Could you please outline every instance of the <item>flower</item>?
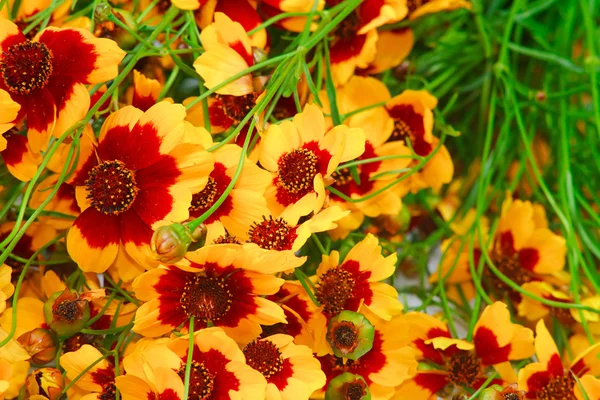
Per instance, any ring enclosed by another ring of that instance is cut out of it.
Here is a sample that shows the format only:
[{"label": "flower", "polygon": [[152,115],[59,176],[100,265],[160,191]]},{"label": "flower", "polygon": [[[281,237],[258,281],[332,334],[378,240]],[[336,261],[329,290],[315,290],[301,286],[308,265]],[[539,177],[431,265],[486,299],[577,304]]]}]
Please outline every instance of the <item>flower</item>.
[{"label": "flower", "polygon": [[0,58],[0,88],[10,93],[12,99],[19,104],[21,108],[13,123],[17,123],[27,115],[28,140],[33,152],[37,153],[46,147],[50,134],[60,135],[69,127],[83,118],[90,105],[90,96],[84,84],[105,82],[115,77],[118,71],[117,66],[126,54],[112,40],[95,38],[88,30],[74,28],[45,28],[33,41],[26,38],[15,24],[5,19],[0,19],[0,50],[3,54]]},{"label": "flower", "polygon": [[515,382],[516,376],[509,361],[529,358],[533,353],[533,332],[529,329],[510,322],[510,314],[506,305],[497,301],[484,309],[474,328],[472,342],[452,338],[445,324],[428,314],[410,313],[403,317],[405,326],[410,327],[403,340],[407,340],[418,352],[417,359],[424,362],[429,366],[428,371],[421,370],[415,377],[398,388],[396,399],[406,398],[427,400],[436,398],[436,394],[450,384],[460,387],[477,388],[486,381],[488,370],[492,367],[497,371],[502,379],[493,381],[492,383]]},{"label": "flower", "polygon": [[[551,282],[569,282],[563,273],[566,251],[566,243],[565,239],[551,231],[548,227],[544,209],[540,205],[507,197],[502,204],[502,211],[490,253],[490,258],[498,270],[512,281],[519,285],[536,280],[543,280]],[[516,302],[520,301],[520,296],[498,278],[490,269],[486,268],[483,275],[487,278],[487,287],[495,291],[499,297],[507,293]]]},{"label": "flower", "polygon": [[12,268],[5,264],[0,265],[0,315],[6,308],[6,301],[11,297],[14,292],[14,286],[11,279],[12,275]]},{"label": "flower", "polygon": [[364,151],[365,138],[363,130],[340,125],[326,131],[323,114],[316,105],[308,104],[302,112],[296,115],[293,120],[271,125],[263,136],[261,144],[260,163],[266,169],[274,173],[272,183],[265,193],[269,209],[274,216],[280,216],[288,207],[289,218],[297,219],[312,212],[316,213],[322,208],[325,201],[325,184],[340,163],[360,156]]},{"label": "flower", "polygon": [[344,310],[334,317],[329,322],[326,338],[332,349],[335,356],[341,358],[347,358],[352,360],[356,360],[366,353],[371,350],[374,336],[374,327],[366,317],[362,314],[346,310]]},{"label": "flower", "polygon": [[67,392],[68,398],[74,396],[70,392],[78,391],[89,394],[95,394],[94,398],[105,399],[114,398],[116,390],[115,383],[115,372],[114,367],[99,350],[88,344],[84,344],[79,350],[63,354],[60,358],[60,365],[66,372],[66,376],[73,385]]},{"label": "flower", "polygon": [[[454,166],[447,149],[443,144],[439,144],[439,140],[433,136],[433,110],[437,104],[437,99],[426,91],[406,90],[388,101],[385,107],[394,124],[394,128],[391,136],[387,141],[401,141],[405,143],[409,140],[412,148],[417,156],[424,157],[429,156],[435,148],[439,147],[437,151],[427,162],[419,173],[415,174],[408,179],[409,183],[405,185],[407,189],[416,192],[428,186],[438,191],[442,185],[451,181],[454,171]],[[417,160],[413,160],[413,165],[418,165]]]},{"label": "flower", "polygon": [[255,370],[260,372],[267,380],[266,400],[280,399],[285,400],[308,399],[314,390],[321,388],[325,382],[325,374],[321,371],[320,364],[313,355],[312,351],[309,347],[295,344],[291,335],[276,334],[247,344],[243,349],[247,364]]},{"label": "flower", "polygon": [[270,325],[285,321],[283,310],[276,304],[262,297],[276,293],[283,283],[283,279],[253,271],[271,268],[271,263],[280,262],[278,258],[267,253],[257,258],[256,253],[228,245],[215,245],[202,248],[195,252],[188,254],[189,266],[174,266],[162,267],[146,272],[134,281],[133,286],[137,298],[146,302],[137,310],[133,331],[152,338],[169,332],[182,324],[186,327],[191,316],[195,317],[195,330],[206,327],[208,323],[222,327],[227,334],[241,344],[245,344],[255,339],[262,331],[260,325]]},{"label": "flower", "polygon": [[[367,68],[375,58],[376,52],[376,43],[378,39],[377,28],[387,23],[398,21],[405,17],[408,11],[404,2],[393,0],[365,0],[343,20],[333,34],[334,38],[330,48],[331,71],[335,85],[343,85],[351,78],[357,68]],[[327,0],[328,5],[337,5],[341,0]]]},{"label": "flower", "polygon": [[330,353],[331,349],[325,340],[328,321],[342,311],[347,310],[361,312],[368,310],[384,320],[390,320],[402,311],[402,305],[399,301],[397,292],[393,287],[381,281],[389,277],[394,272],[397,255],[393,254],[386,257],[382,255],[378,240],[375,236],[369,234],[349,251],[343,262],[339,260],[340,256],[337,251],[332,251],[329,256],[323,255],[321,264],[317,270],[317,278],[315,286],[315,296],[321,305],[308,323],[313,328],[315,339],[315,352],[319,355]]},{"label": "flower", "polygon": [[[568,366],[563,366],[557,347],[544,323],[541,319],[536,326],[535,350],[538,362],[531,363],[525,366],[519,371],[518,378],[519,387],[526,391],[525,399],[549,399],[574,398],[574,390],[577,385],[575,377],[582,378],[586,376],[594,377],[600,373],[600,343],[590,346],[582,353],[575,357]],[[589,377],[584,380],[589,382]]]},{"label": "flower", "polygon": [[67,248],[70,255],[84,272],[104,272],[115,263],[120,278],[128,282],[138,275],[150,261],[149,246],[153,230],[162,225],[186,220],[189,215],[188,209],[191,202],[191,188],[203,184],[212,166],[212,157],[199,145],[183,143],[185,112],[183,106],[161,102],[144,113],[131,106],[125,107],[108,117],[102,128],[96,150],[85,155],[85,162],[77,168],[70,182],[75,185],[78,202],[83,211],[74,222],[67,236]]},{"label": "flower", "polygon": [[[265,397],[266,382],[263,375],[246,364],[244,353],[239,349],[237,345],[221,328],[213,327],[198,331],[194,336],[196,346],[193,352],[190,376],[190,387],[189,398],[203,398],[209,400],[226,398],[255,399],[261,399]],[[170,342],[169,348],[182,359],[182,364],[178,372],[181,378],[185,371],[185,362],[187,358],[189,343],[189,338],[183,337]]]},{"label": "flower", "polygon": [[134,69],[134,79],[132,96],[130,104],[143,111],[146,111],[156,104],[161,90],[161,85],[158,80],[149,78],[138,71]]},{"label": "flower", "polygon": [[327,385],[314,397],[321,398],[323,390],[327,389],[329,382],[338,376],[346,372],[362,376],[369,388],[373,400],[380,400],[389,398],[395,393],[395,387],[415,374],[417,366],[414,351],[409,347],[396,341],[398,333],[402,331],[403,327],[401,318],[394,318],[388,322],[381,319],[366,310],[365,315],[375,326],[375,330],[372,349],[357,360],[342,359],[330,354],[318,358],[327,377]]},{"label": "flower", "polygon": [[20,180],[26,182],[32,179],[38,168],[38,165],[42,162],[42,158],[41,154],[33,152],[28,142],[26,137],[18,133],[15,127],[13,128],[0,137],[4,141],[6,146],[4,150],[0,151],[0,154],[7,168],[11,175]]}]

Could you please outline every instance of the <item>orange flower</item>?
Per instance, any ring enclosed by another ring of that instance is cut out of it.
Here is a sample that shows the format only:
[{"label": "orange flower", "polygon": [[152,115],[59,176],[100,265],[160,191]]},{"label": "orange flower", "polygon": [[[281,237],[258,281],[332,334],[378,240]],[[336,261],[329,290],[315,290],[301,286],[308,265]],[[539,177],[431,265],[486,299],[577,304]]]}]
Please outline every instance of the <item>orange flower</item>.
[{"label": "orange flower", "polygon": [[84,162],[75,172],[70,181],[76,186],[77,200],[83,211],[74,222],[67,237],[67,249],[74,260],[84,272],[105,272],[113,263],[121,280],[129,281],[136,277],[150,261],[149,245],[153,230],[162,224],[187,220],[192,196],[190,188],[200,186],[212,166],[212,157],[199,145],[183,143],[185,113],[183,106],[161,102],[144,113],[131,106],[123,108],[107,118],[102,128],[97,149],[84,156]]},{"label": "orange flower", "polygon": [[240,343],[245,344],[255,339],[262,331],[260,325],[271,325],[285,321],[283,310],[276,304],[262,297],[276,293],[283,283],[283,279],[253,271],[268,270],[281,261],[277,254],[262,253],[262,257],[257,257],[255,252],[251,252],[229,245],[215,245],[202,248],[196,252],[188,254],[189,265],[162,267],[146,272],[135,280],[133,285],[136,297],[145,302],[137,311],[133,330],[146,336],[155,337],[169,332],[182,324],[185,329],[191,316],[195,316],[195,329],[201,329],[210,323],[223,328],[227,334]]},{"label": "orange flower", "polygon": [[[194,339],[196,346],[193,352],[190,377],[190,398],[203,398],[208,400],[228,398],[251,399],[263,399],[265,395],[266,381],[262,374],[245,363],[246,359],[243,353],[232,339],[228,337],[222,329],[217,327],[212,327],[200,331],[195,334]],[[184,336],[170,343],[169,348],[182,359],[182,364],[178,372],[182,376],[185,369],[190,339]]]},{"label": "orange flower", "polygon": [[364,133],[361,129],[351,128],[341,124],[327,131],[323,115],[316,105],[308,104],[302,113],[297,114],[292,121],[284,121],[270,126],[262,138],[260,153],[260,163],[266,169],[274,173],[272,184],[265,193],[268,206],[274,216],[280,216],[287,208],[291,208],[288,212],[289,218],[298,219],[312,212],[317,213],[323,206],[326,197],[325,184],[340,163],[360,156],[364,151]]},{"label": "orange flower", "polygon": [[267,381],[266,400],[285,400],[308,399],[314,390],[321,388],[325,383],[325,375],[321,369],[320,363],[314,357],[310,347],[293,344],[293,337],[287,335],[277,334],[250,343],[242,349],[248,365],[263,375]]},{"label": "orange flower", "polygon": [[584,352],[579,354],[568,366],[564,366],[555,343],[542,320],[540,320],[536,327],[535,350],[538,361],[527,365],[520,370],[518,376],[519,388],[526,391],[526,399],[550,399],[573,398],[575,389],[578,385],[574,377],[582,378],[593,385],[593,383],[589,380],[600,373],[600,343],[588,347]]},{"label": "orange flower", "polygon": [[106,82],[117,75],[119,63],[126,54],[112,40],[95,38],[89,31],[76,28],[46,28],[32,41],[27,39],[15,24],[2,18],[0,24],[0,73],[3,79],[0,80],[0,89],[8,91],[14,101],[22,107],[14,121],[15,125],[27,115],[28,141],[33,152],[37,153],[45,148],[52,132],[59,137],[68,127],[83,118],[90,106],[90,97],[85,84]]},{"label": "orange flower", "polygon": [[434,367],[432,370],[419,372],[413,379],[400,386],[396,392],[396,399],[406,398],[428,400],[436,398],[436,394],[450,384],[472,388],[478,388],[486,381],[488,370],[493,367],[500,375],[502,379],[491,382],[501,384],[503,380],[509,383],[517,379],[509,361],[529,358],[533,353],[533,332],[526,328],[510,322],[510,314],[505,304],[497,302],[485,308],[474,328],[473,342],[452,338],[447,327],[442,322],[431,316],[415,313],[410,313],[403,317],[405,321],[404,326],[408,326],[408,331],[403,339],[408,341],[418,352],[417,359],[429,363]]}]

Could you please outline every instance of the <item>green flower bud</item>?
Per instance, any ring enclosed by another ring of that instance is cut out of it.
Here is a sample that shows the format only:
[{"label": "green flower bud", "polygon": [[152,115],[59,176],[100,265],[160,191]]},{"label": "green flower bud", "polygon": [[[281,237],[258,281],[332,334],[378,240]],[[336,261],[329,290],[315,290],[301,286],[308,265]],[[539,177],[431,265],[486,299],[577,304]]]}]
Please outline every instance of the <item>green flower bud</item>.
[{"label": "green flower bud", "polygon": [[355,400],[370,400],[371,397],[368,385],[362,376],[353,374],[348,372],[345,372],[331,380],[327,388],[325,395],[325,400],[346,400],[350,399]]},{"label": "green flower bud", "polygon": [[107,21],[112,12],[112,8],[108,3],[104,2],[103,3],[99,3],[94,10],[94,14],[93,15],[95,23],[101,23]]},{"label": "green flower bud", "polygon": [[62,292],[56,292],[50,296],[44,305],[44,313],[46,322],[49,326],[57,335],[61,339],[67,338],[79,332],[86,324],[90,318],[90,311],[89,302],[74,292],[71,292],[68,287]]},{"label": "green flower bud", "polygon": [[189,247],[192,242],[193,238],[187,227],[181,224],[177,223],[171,225],[159,227],[154,233],[151,242],[151,249],[156,259],[164,263],[169,264],[175,263],[183,258],[187,252]]},{"label": "green flower bud", "polygon": [[335,356],[342,358],[347,358],[352,360],[356,360],[372,349],[374,337],[374,327],[366,317],[360,313],[345,310],[339,313],[336,317],[332,318],[329,324],[326,339],[331,346]]}]

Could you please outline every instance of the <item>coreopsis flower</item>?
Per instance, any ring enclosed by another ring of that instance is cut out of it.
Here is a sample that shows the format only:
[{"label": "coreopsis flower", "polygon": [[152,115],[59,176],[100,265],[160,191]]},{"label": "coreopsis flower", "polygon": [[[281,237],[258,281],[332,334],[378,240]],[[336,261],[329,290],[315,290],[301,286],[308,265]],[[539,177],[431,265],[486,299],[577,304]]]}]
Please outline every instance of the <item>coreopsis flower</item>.
[{"label": "coreopsis flower", "polygon": [[471,3],[465,0],[408,0],[407,3],[409,18],[413,20],[425,15],[439,12],[450,11],[461,8],[471,9]]},{"label": "coreopsis flower", "polygon": [[[330,49],[331,71],[334,82],[338,85],[343,85],[351,78],[357,68],[367,68],[375,58],[377,37],[378,39],[377,28],[385,24],[403,19],[407,14],[408,10],[404,2],[393,0],[365,0],[342,21],[339,26],[333,33],[333,39]],[[340,0],[327,0],[327,5],[335,5],[341,2]]]},{"label": "coreopsis flower", "polygon": [[243,164],[241,173],[225,200],[204,222],[209,232],[214,223],[218,222],[222,223],[228,233],[242,240],[246,239],[249,226],[255,221],[268,213],[267,203],[263,195],[271,180],[271,175],[246,158],[243,154],[243,150],[238,145],[225,145],[211,153],[215,158],[214,166],[208,175],[208,182],[202,187],[192,189],[193,194],[189,211],[191,219],[199,217],[211,208],[224,193],[227,187],[232,181],[240,162]]},{"label": "coreopsis flower", "polygon": [[[191,365],[189,398],[200,398],[211,400],[226,398],[253,399],[261,399],[265,397],[266,381],[263,375],[246,364],[246,358],[238,346],[221,328],[211,327],[197,332],[194,337],[196,347],[194,348]],[[182,377],[185,371],[185,363],[187,359],[189,344],[189,338],[183,337],[173,341],[167,346],[181,358],[182,364],[178,372]]]},{"label": "coreopsis flower", "polygon": [[340,125],[326,131],[323,114],[316,105],[308,104],[302,112],[296,115],[293,120],[271,125],[262,138],[260,152],[260,163],[266,169],[274,173],[272,183],[265,193],[269,209],[274,216],[279,216],[288,208],[289,218],[298,219],[313,212],[317,213],[324,205],[326,196],[325,187],[339,163],[358,157],[364,152],[365,137],[363,130]]},{"label": "coreopsis flower", "polygon": [[[507,196],[502,205],[502,210],[492,247],[489,252],[490,257],[497,269],[518,285],[537,280],[553,282],[568,282],[563,270],[565,261],[566,249],[566,243],[565,239],[551,231],[548,227],[545,211],[542,206],[528,201],[514,200]],[[487,287],[493,289],[499,296],[509,295],[514,302],[520,301],[520,296],[498,278],[490,269],[486,268],[484,274],[488,283]]]},{"label": "coreopsis flower", "polygon": [[368,234],[365,238],[351,249],[342,262],[338,251],[332,251],[329,256],[323,255],[322,261],[317,270],[317,278],[315,286],[315,296],[320,305],[309,323],[314,332],[315,340],[314,348],[318,356],[332,351],[324,338],[329,320],[344,310],[362,312],[366,309],[384,320],[389,320],[402,311],[402,305],[399,301],[397,291],[391,286],[381,281],[387,278],[394,273],[397,256],[393,254],[386,257],[382,255],[378,240],[375,236]]},{"label": "coreopsis flower", "polygon": [[451,384],[456,387],[479,388],[487,379],[488,372],[494,368],[502,378],[491,383],[513,382],[517,379],[509,361],[530,358],[534,352],[532,330],[510,322],[510,314],[506,305],[499,301],[485,308],[474,328],[473,338],[472,342],[452,338],[447,327],[442,322],[431,316],[412,312],[402,317],[409,328],[404,337],[418,353],[417,359],[430,365],[427,371],[419,371],[415,377],[405,383],[397,389],[395,399],[407,398],[428,400],[437,398],[436,394]]},{"label": "coreopsis flower", "polygon": [[12,99],[22,107],[14,121],[15,125],[26,116],[28,129],[28,141],[34,154],[45,148],[51,134],[60,135],[69,127],[83,118],[89,109],[90,97],[85,85],[104,82],[115,77],[118,72],[118,65],[125,55],[113,40],[95,38],[88,30],[73,28],[46,28],[33,40],[27,39],[15,24],[5,19],[0,19],[0,49],[2,53],[0,60],[0,88],[10,93]]},{"label": "coreopsis flower", "polygon": [[76,351],[65,353],[60,358],[60,365],[66,372],[67,379],[73,384],[67,392],[68,397],[72,397],[72,393],[76,391],[91,395],[95,398],[100,399],[109,399],[114,397],[116,391],[115,382],[115,372],[114,367],[101,352],[89,344],[85,344]]},{"label": "coreopsis flower", "polygon": [[83,211],[74,222],[67,236],[67,248],[70,255],[84,272],[103,272],[114,264],[121,279],[128,281],[139,275],[150,260],[148,250],[153,229],[168,223],[183,221],[188,218],[192,194],[190,189],[203,184],[212,166],[212,157],[199,145],[183,143],[185,112],[183,106],[161,102],[144,113],[131,106],[125,107],[108,117],[102,128],[96,149],[85,156],[85,161],[75,172],[70,182],[76,186],[77,200]]},{"label": "coreopsis flower", "polygon": [[414,351],[406,345],[398,342],[397,336],[405,327],[400,318],[395,318],[388,322],[381,319],[366,310],[365,315],[375,326],[372,348],[358,359],[354,360],[339,358],[331,354],[326,355],[318,358],[321,363],[321,367],[327,378],[327,384],[316,394],[316,398],[322,398],[323,394],[332,379],[346,372],[362,376],[369,388],[373,400],[389,399],[394,393],[397,386],[415,374],[417,367]]},{"label": "coreopsis flower", "polygon": [[276,293],[283,283],[282,279],[254,271],[267,270],[274,267],[270,264],[281,262],[281,258],[272,253],[263,253],[260,257],[254,252],[246,251],[242,248],[228,245],[216,245],[205,247],[187,255],[188,265],[162,267],[146,272],[134,281],[133,286],[137,298],[145,302],[137,311],[134,324],[133,331],[149,337],[156,337],[171,331],[182,324],[186,327],[191,316],[195,317],[195,329],[201,329],[209,324],[222,327],[224,331],[238,342],[244,344],[254,340],[262,331],[260,325],[270,325],[285,321],[284,311],[277,304],[262,297]]},{"label": "coreopsis flower", "polygon": [[[539,302],[527,295],[521,297],[521,300],[517,306],[518,315],[530,321],[536,321],[549,316],[553,316],[565,327],[575,325],[577,322],[572,314],[578,314],[578,311],[565,308],[551,307]],[[568,293],[568,287],[556,288],[552,285],[543,281],[532,281],[524,283],[521,287],[528,292],[539,297],[549,300],[567,303],[572,303],[573,299]]]},{"label": "coreopsis flower", "polygon": [[14,291],[14,286],[12,283],[12,268],[5,264],[0,265],[0,315],[6,308],[6,301],[13,295]]},{"label": "coreopsis flower", "polygon": [[296,345],[293,341],[293,336],[277,334],[258,340],[252,341],[242,349],[248,365],[263,375],[267,381],[266,400],[274,400],[279,399],[283,400],[308,399],[313,392],[325,385],[325,375],[321,369],[319,361],[314,357],[311,348],[303,345]]},{"label": "coreopsis flower", "polygon": [[[372,108],[357,113],[354,111],[380,103],[385,102],[391,98],[389,91],[383,83],[375,78],[353,77],[349,82],[337,91],[337,104],[340,115],[351,114],[343,123],[350,127],[362,129],[365,134],[365,151],[356,160],[364,160],[385,156],[398,156],[394,158],[357,165],[355,173],[349,168],[337,169],[331,176],[335,180],[330,187],[349,197],[356,199],[367,197],[379,191],[379,194],[364,201],[353,203],[348,202],[334,194],[330,194],[330,205],[338,205],[352,213],[340,222],[339,228],[330,234],[335,238],[341,238],[360,226],[366,216],[374,218],[383,215],[398,215],[402,206],[401,199],[396,191],[382,189],[399,176],[400,172],[412,162],[410,150],[401,141],[388,142],[393,130],[393,124],[383,106]],[[329,106],[326,92],[322,91],[319,95],[326,113],[329,113]]]},{"label": "coreopsis flower", "polygon": [[525,366],[519,371],[518,378],[519,388],[526,391],[525,399],[574,399],[574,389],[578,386],[575,377],[582,379],[586,376],[595,377],[600,373],[600,343],[589,346],[586,350],[578,355],[567,365],[563,365],[557,346],[542,320],[536,324],[535,352],[538,361]]},{"label": "coreopsis flower", "polygon": [[[434,149],[439,146],[437,152],[430,158],[421,171],[408,178],[407,189],[415,192],[428,187],[439,190],[442,185],[451,181],[454,171],[454,166],[449,153],[444,145],[439,145],[439,139],[433,136],[433,110],[437,104],[437,99],[426,91],[406,90],[388,101],[385,107],[394,125],[392,134],[388,141],[402,141],[406,143],[408,138],[416,155],[423,157],[429,156]],[[414,160],[412,165],[417,165],[418,161]]]}]

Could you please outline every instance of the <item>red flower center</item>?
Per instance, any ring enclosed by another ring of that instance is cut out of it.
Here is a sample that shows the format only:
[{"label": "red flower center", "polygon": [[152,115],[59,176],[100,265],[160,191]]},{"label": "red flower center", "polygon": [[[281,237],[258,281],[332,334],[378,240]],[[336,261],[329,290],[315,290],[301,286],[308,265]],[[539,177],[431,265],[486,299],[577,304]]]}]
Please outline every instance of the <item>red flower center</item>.
[{"label": "red flower center", "polygon": [[471,387],[481,372],[481,363],[478,357],[473,352],[460,352],[452,356],[449,363],[449,372],[448,379],[455,384],[461,386],[467,386]]},{"label": "red flower center", "polygon": [[89,173],[88,178],[85,182],[88,192],[87,198],[91,200],[92,206],[101,213],[109,215],[118,215],[130,209],[136,198],[139,191],[135,178],[134,172],[125,167],[125,164],[119,160],[113,160],[111,161],[106,161],[94,167]]},{"label": "red flower center", "polygon": [[209,277],[196,275],[187,281],[180,299],[181,306],[188,316],[193,316],[205,322],[217,320],[225,315],[230,309],[232,302],[232,295],[227,286],[225,279],[214,277]]},{"label": "red flower center", "polygon": [[328,271],[320,277],[315,289],[315,294],[317,299],[323,307],[323,312],[329,316],[333,316],[344,310],[347,302],[352,296],[355,280],[350,272],[340,268],[335,268]]},{"label": "red flower center", "polygon": [[263,374],[267,379],[283,369],[283,361],[280,350],[269,340],[263,340],[261,341],[254,341],[247,345],[243,350],[243,352],[246,358],[246,362],[249,366]]},{"label": "red flower center", "polygon": [[214,96],[221,102],[221,107],[226,116],[235,122],[240,122],[252,109],[255,105],[257,96],[254,92],[249,94],[240,96],[226,95],[218,95]]},{"label": "red flower center", "polygon": [[312,190],[314,178],[318,171],[318,157],[310,150],[302,148],[296,149],[280,157],[278,164],[278,170],[279,184],[289,192],[296,194],[301,193],[305,194]]},{"label": "red flower center", "polygon": [[[214,375],[203,365],[205,364],[193,361],[190,366],[189,395],[188,399],[195,400],[202,400],[210,398],[214,387]],[[185,376],[185,365],[178,370],[178,374],[181,378],[183,380]]]},{"label": "red flower center", "polygon": [[35,90],[45,87],[53,70],[52,62],[53,58],[52,52],[48,49],[44,43],[28,41],[11,45],[7,50],[2,53],[0,63],[0,67],[6,86],[11,93],[25,95]]},{"label": "red flower center", "polygon": [[214,203],[217,192],[217,185],[216,180],[209,176],[207,183],[205,187],[201,192],[197,193],[192,196],[192,200],[190,208],[192,211],[201,210],[205,209],[209,207]]},{"label": "red flower center", "polygon": [[[514,282],[520,286],[525,283],[532,281],[535,277],[529,270],[522,268],[517,253],[513,254],[507,254],[497,249],[490,255],[492,261],[498,270]],[[484,268],[484,275],[488,283],[496,292],[499,296],[510,295],[519,295],[513,289],[502,281],[492,272],[490,268]]]},{"label": "red flower center", "polygon": [[297,236],[293,227],[292,227],[281,218],[275,219],[271,216],[268,219],[263,216],[263,220],[260,224],[255,222],[249,231],[249,241],[258,245],[263,249],[280,251],[285,250],[291,250],[293,243]]},{"label": "red flower center", "polygon": [[575,379],[569,371],[563,375],[556,377],[550,380],[546,386],[536,392],[537,400],[552,400],[556,399],[575,400],[576,398],[573,391],[573,388],[576,383]]},{"label": "red flower center", "polygon": [[342,388],[342,392],[345,400],[361,400],[367,393],[367,386],[364,380],[357,379],[353,381],[345,383]]}]

